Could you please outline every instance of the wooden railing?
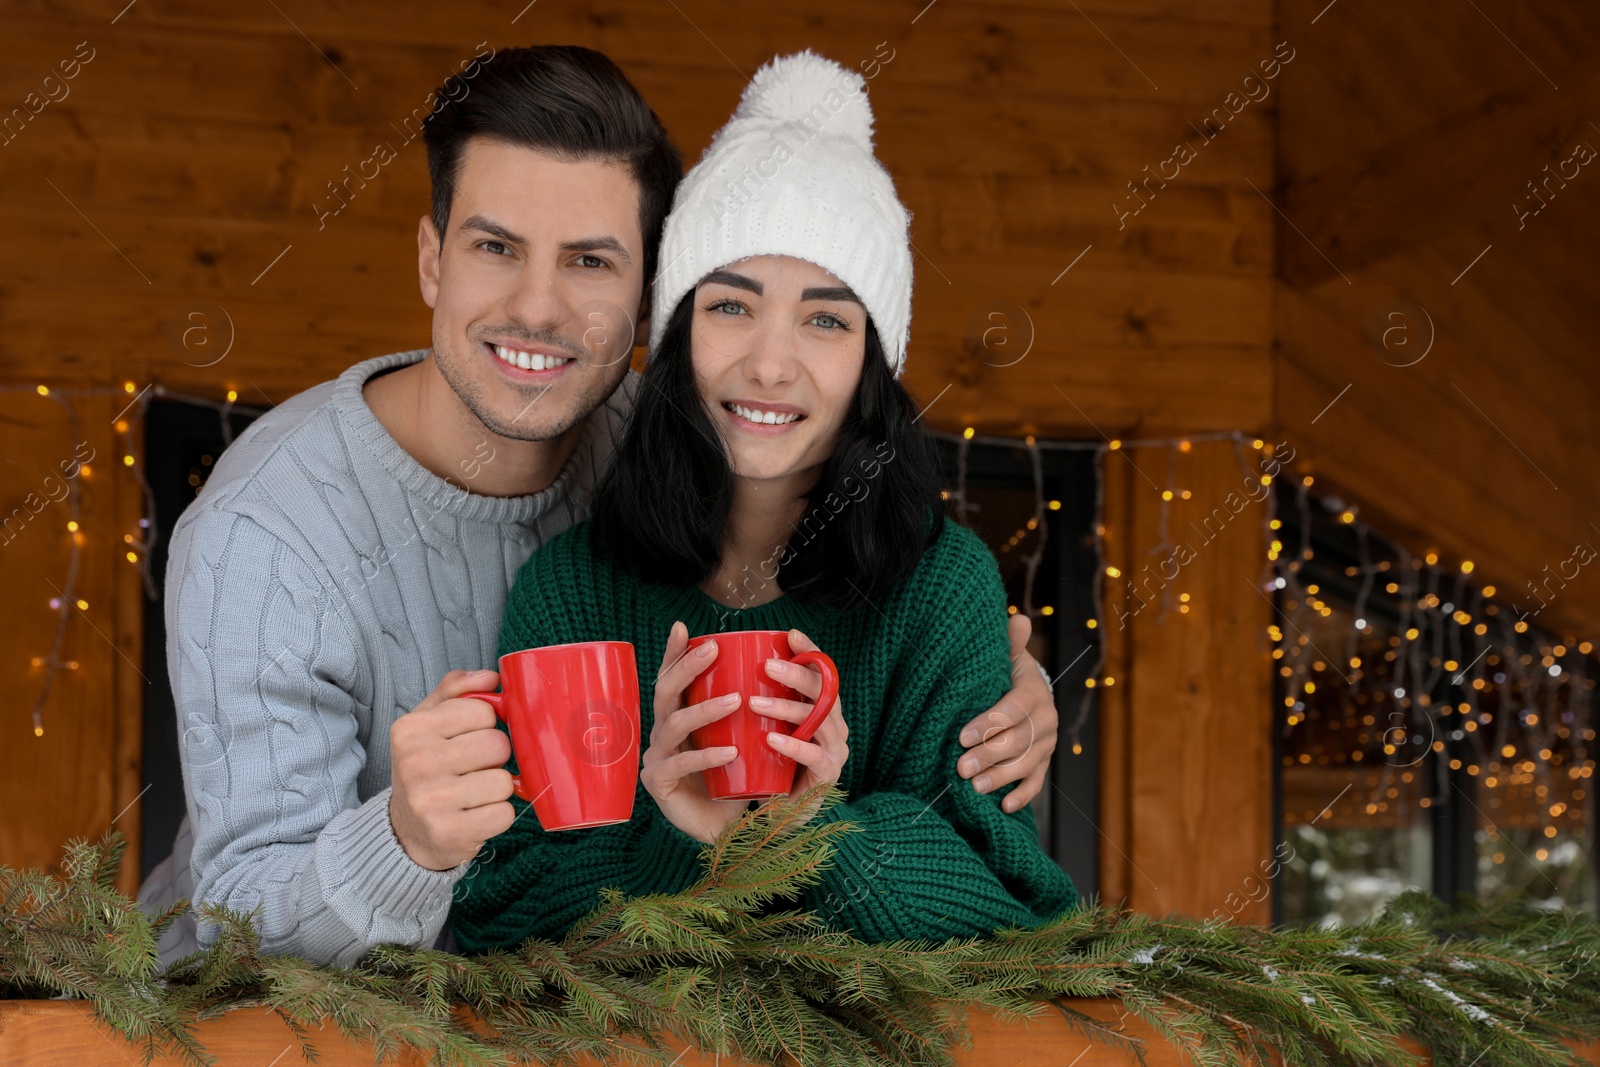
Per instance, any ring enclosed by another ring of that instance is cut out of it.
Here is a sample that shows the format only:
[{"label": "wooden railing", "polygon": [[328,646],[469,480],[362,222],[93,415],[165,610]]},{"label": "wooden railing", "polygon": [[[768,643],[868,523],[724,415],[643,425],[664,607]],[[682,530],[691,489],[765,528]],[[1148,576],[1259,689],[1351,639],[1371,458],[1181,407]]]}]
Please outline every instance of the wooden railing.
[{"label": "wooden railing", "polygon": [[[95,1019],[88,1003],[56,1001],[0,1001],[0,1062],[9,1067],[122,1067],[143,1062],[139,1051]],[[1047,1064],[1075,1067],[1137,1067],[1135,1055],[1074,1031],[1054,1010],[1017,1025],[1002,1023],[987,1014],[974,1014],[969,1020],[973,1048],[956,1053],[960,1067],[1029,1067]],[[197,1025],[197,1036],[221,1067],[285,1067],[307,1063],[286,1024],[264,1008],[240,1009]],[[1126,1036],[1143,1042],[1147,1067],[1188,1067],[1178,1050],[1131,1016],[1124,1018],[1119,1004],[1103,1000],[1074,1001],[1074,1008],[1121,1028]],[[330,1026],[311,1033],[319,1067],[373,1067],[375,1057],[369,1048],[346,1040]],[[675,1061],[676,1067],[741,1067],[741,1063],[690,1050]],[[402,1054],[397,1067],[427,1067],[423,1056]],[[1579,1050],[1589,1063],[1600,1065],[1599,1043]],[[161,1067],[177,1067],[177,1059],[159,1058],[153,1062]]]}]

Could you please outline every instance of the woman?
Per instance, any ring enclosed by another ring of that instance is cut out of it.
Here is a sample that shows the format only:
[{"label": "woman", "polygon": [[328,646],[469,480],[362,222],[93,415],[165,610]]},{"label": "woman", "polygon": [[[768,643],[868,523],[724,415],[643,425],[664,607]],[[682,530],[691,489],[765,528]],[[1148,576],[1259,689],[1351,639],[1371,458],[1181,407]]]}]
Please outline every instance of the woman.
[{"label": "woman", "polygon": [[[812,817],[861,827],[841,839],[833,865],[798,903],[864,940],[943,939],[1041,923],[1078,903],[1072,881],[1040,849],[1030,811],[1004,812],[1001,791],[981,795],[956,772],[961,728],[972,708],[990,706],[1010,685],[1004,592],[994,559],[975,534],[943,518],[933,452],[898,376],[904,364],[912,278],[906,213],[871,149],[871,116],[859,77],[808,52],[774,61],[755,76],[737,112],[680,188],[662,240],[650,361],[627,437],[595,501],[594,519],[549,542],[520,570],[502,621],[501,651],[584,640],[630,640],[641,664],[662,663],[659,675],[641,681],[647,748],[633,820],[616,826],[546,835],[527,814],[488,845],[459,887],[451,923],[464,950],[513,945],[530,936],[557,938],[594,906],[605,885],[633,894],[684,890],[699,876],[699,850],[747,808],[708,797],[699,773],[735,758],[732,749],[694,750],[690,731],[733,712],[739,698],[685,706],[687,687],[719,654],[713,642],[686,656],[688,635],[756,629],[788,630],[793,652],[820,646],[839,665],[840,701],[809,743],[773,732],[766,742],[801,765],[794,791],[837,780],[850,798]],[[771,661],[768,675],[814,699],[819,683],[811,670]],[[810,704],[751,700],[762,714],[799,723]]]}]

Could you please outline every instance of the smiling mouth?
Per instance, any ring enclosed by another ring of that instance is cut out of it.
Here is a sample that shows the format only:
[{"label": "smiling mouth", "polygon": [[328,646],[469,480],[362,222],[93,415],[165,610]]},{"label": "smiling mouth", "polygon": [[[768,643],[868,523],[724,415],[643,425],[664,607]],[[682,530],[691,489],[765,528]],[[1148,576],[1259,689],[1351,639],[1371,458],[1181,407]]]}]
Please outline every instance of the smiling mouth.
[{"label": "smiling mouth", "polygon": [[503,362],[520,369],[537,371],[557,369],[574,361],[572,357],[561,357],[539,353],[532,353],[500,345],[488,344],[491,351]]},{"label": "smiling mouth", "polygon": [[764,425],[783,425],[802,420],[806,417],[804,414],[792,412],[778,413],[727,402],[723,404],[723,408],[736,416],[752,423]]}]

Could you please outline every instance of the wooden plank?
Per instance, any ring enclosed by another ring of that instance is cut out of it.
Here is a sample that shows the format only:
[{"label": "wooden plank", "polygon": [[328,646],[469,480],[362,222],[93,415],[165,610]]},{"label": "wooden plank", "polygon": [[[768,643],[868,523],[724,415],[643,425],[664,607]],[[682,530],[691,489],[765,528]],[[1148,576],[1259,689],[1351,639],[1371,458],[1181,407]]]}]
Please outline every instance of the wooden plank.
[{"label": "wooden plank", "polygon": [[[1139,448],[1128,456],[1139,469],[1129,481],[1131,506],[1129,569],[1106,589],[1105,627],[1129,630],[1130,675],[1118,682],[1132,686],[1129,694],[1131,849],[1128,854],[1130,903],[1140,911],[1208,916],[1223,907],[1240,922],[1265,922],[1269,916],[1267,902],[1239,901],[1240,888],[1271,856],[1271,663],[1266,631],[1273,609],[1261,590],[1270,508],[1246,494],[1247,480],[1260,476],[1259,454],[1246,443],[1197,443],[1191,450]],[[1168,490],[1192,495],[1163,502],[1161,493]]]},{"label": "wooden plank", "polygon": [[[1208,144],[1189,127],[1197,111],[1180,103],[1055,97],[1033,109],[954,85],[900,88],[880,100],[877,148],[919,221],[924,208],[986,216],[993,213],[1079,217],[1118,229],[1113,202],[1132,212],[1141,206],[1125,183],[1140,183],[1140,196],[1155,200],[1150,213],[1175,226],[1233,216],[1227,193],[1244,191],[1262,212],[1272,210],[1246,182],[1268,188],[1271,180],[1271,109],[1247,110]],[[3,148],[7,175],[28,202],[65,207],[64,195],[93,216],[137,211],[167,217],[292,218],[304,224],[339,206],[327,184],[351,181],[351,205],[327,223],[338,226],[353,217],[403,220],[409,228],[426,209],[428,185],[423,148],[402,99],[380,120],[335,126],[298,124],[291,131],[278,122],[110,115],[72,97],[56,123],[48,110]],[[1167,161],[1180,141],[1194,146],[1197,158],[1180,169]],[[369,161],[380,142],[397,156],[380,169]],[[702,115],[704,123],[721,122],[736,96]],[[692,160],[701,144],[674,131]],[[364,167],[371,181],[350,178]],[[1155,173],[1164,164],[1171,181]]]},{"label": "wooden plank", "polygon": [[[914,224],[914,280],[925,289],[958,288],[970,311],[991,299],[1039,299],[1134,304],[1127,322],[1119,309],[1102,316],[1142,344],[1169,338],[1180,344],[1224,340],[1265,344],[1271,333],[1267,310],[1269,206],[1237,198],[1217,213],[1215,195],[1193,191],[1212,206],[1194,222],[1185,220],[1184,190],[1168,215],[1117,234],[1108,195],[1097,197],[1090,215],[1062,219],[947,210],[935,200]],[[0,282],[4,289],[77,287],[190,296],[270,296],[297,302],[327,301],[333,291],[356,303],[386,306],[417,303],[415,233],[422,201],[379,218],[343,215],[319,230],[311,211],[257,221],[227,216],[171,216],[133,209],[111,213],[84,202],[88,218],[58,198],[0,210],[0,221],[21,245],[38,249],[23,262],[9,264]],[[1193,314],[1205,318],[1194,335],[1159,311],[1171,285],[1190,290]],[[946,293],[935,304],[913,308],[919,314],[950,310]],[[1140,284],[1143,277],[1159,279],[1160,285]]]},{"label": "wooden plank", "polygon": [[[1337,423],[1345,400],[1355,399],[1393,426],[1395,431],[1420,442],[1439,443],[1436,436],[1442,431],[1454,448],[1481,446],[1497,455],[1508,452],[1528,474],[1542,467],[1558,485],[1565,479],[1585,479],[1587,464],[1584,457],[1570,448],[1566,434],[1584,432],[1593,425],[1591,405],[1600,403],[1600,369],[1540,343],[1541,340],[1521,327],[1545,324],[1523,323],[1495,273],[1483,298],[1449,291],[1448,279],[1434,272],[1443,259],[1433,256],[1407,260],[1420,278],[1409,290],[1434,321],[1434,346],[1423,359],[1429,332],[1425,316],[1411,310],[1390,321],[1415,335],[1414,353],[1398,345],[1385,349],[1381,332],[1387,308],[1398,306],[1392,296],[1368,287],[1365,291],[1332,285],[1326,292],[1307,297],[1292,292],[1280,292],[1279,321],[1283,329],[1285,356],[1325,377],[1334,389],[1321,403],[1307,411],[1284,411],[1286,418],[1311,420],[1344,384],[1352,384],[1351,392],[1322,421]],[[1502,260],[1480,264],[1488,280],[1491,272],[1503,272],[1507,285],[1515,281],[1517,272]],[[1493,290],[1507,300],[1505,312],[1486,294]],[[1515,445],[1494,430],[1497,424]]]},{"label": "wooden plank", "polygon": [[[1121,573],[1103,577],[1105,670],[1117,683],[1101,690],[1101,872],[1104,898],[1150,912],[1212,915],[1218,910],[1240,922],[1265,922],[1268,902],[1250,904],[1240,888],[1270,854],[1270,652],[1264,635],[1271,608],[1256,589],[1265,565],[1267,505],[1247,502],[1225,525],[1205,518],[1254,469],[1260,454],[1247,447],[1249,468],[1242,468],[1234,444],[1197,444],[1189,454],[1165,449],[1122,449],[1105,454],[1103,475],[1106,566]],[[1160,589],[1161,561],[1173,557],[1181,541],[1195,553],[1166,590]],[[1167,487],[1190,490],[1190,501],[1159,499]],[[1130,578],[1147,602],[1144,606],[1127,594]],[[1171,592],[1165,608],[1149,594]]]},{"label": "wooden plank", "polygon": [[[1346,0],[1324,14],[1322,5],[1279,5],[1280,36],[1305,45],[1304,61],[1297,59],[1284,85],[1281,160],[1284,177],[1291,183],[1342,165],[1342,161],[1371,158],[1380,144],[1403,149],[1405,140],[1427,141],[1443,116],[1482,106],[1496,109],[1527,91],[1543,91],[1546,103],[1556,108],[1575,89],[1565,75],[1589,66],[1600,29],[1593,9],[1582,5],[1520,5],[1499,0],[1479,4],[1473,18],[1460,18],[1460,8],[1444,0],[1389,5],[1375,0]],[[1456,173],[1452,181],[1472,180],[1470,175]],[[1382,201],[1362,208],[1383,208]]]},{"label": "wooden plank", "polygon": [[[0,1001],[0,1041],[9,1062],[39,1067],[125,1067],[131,1063],[143,1063],[142,1050],[94,1019],[91,1006],[84,1002],[28,1001]],[[373,1067],[376,1060],[370,1048],[347,1041],[330,1025],[307,1034],[320,1056],[313,1062],[302,1055],[294,1035],[283,1021],[265,1009],[242,1009],[198,1024],[196,1034],[221,1067],[283,1067],[314,1062],[322,1067]],[[396,1067],[425,1067],[426,1057],[407,1052],[391,1062]],[[160,1056],[151,1062],[166,1067],[177,1067],[182,1061],[175,1057]]]},{"label": "wooden plank", "polygon": [[[1586,418],[1581,384],[1573,381],[1573,365],[1527,351],[1517,366],[1522,388],[1572,389],[1579,401],[1547,405],[1530,401],[1496,376],[1473,368],[1466,353],[1444,349],[1434,372],[1427,361],[1405,369],[1378,365],[1375,373],[1354,361],[1342,362],[1336,353],[1358,351],[1362,342],[1347,317],[1289,290],[1277,302],[1284,343],[1277,379],[1276,404],[1284,434],[1294,441],[1305,465],[1332,491],[1362,508],[1362,517],[1415,551],[1438,550],[1448,563],[1473,560],[1474,576],[1530,609],[1538,603],[1523,591],[1526,583],[1570,556],[1576,542],[1600,543],[1584,507],[1600,488],[1586,431],[1572,421]],[[1600,630],[1600,581],[1581,574],[1536,620],[1538,625],[1590,635]],[[1315,417],[1347,383],[1353,387],[1323,418]]]},{"label": "wooden plank", "polygon": [[[733,0],[688,11],[636,1],[600,11],[564,14],[534,11],[531,23],[497,32],[490,20],[454,21],[437,36],[381,41],[320,26],[311,10],[299,24],[315,45],[267,10],[248,19],[270,23],[254,35],[235,25],[158,25],[131,15],[110,32],[95,18],[72,32],[98,34],[123,84],[161,84],[177,76],[209,89],[207,100],[176,100],[153,95],[118,103],[109,79],[79,78],[74,95],[129,115],[184,113],[253,120],[265,112],[324,119],[385,121],[390,115],[374,111],[397,99],[421,101],[443,75],[474,54],[480,41],[503,44],[507,35],[591,46],[612,55],[651,94],[647,66],[667,69],[681,99],[685,68],[708,71],[727,92],[711,112],[719,125],[748,77],[771,56],[817,46],[850,68],[877,55],[880,41],[896,49],[889,76],[934,84],[960,83],[975,89],[1073,93],[1113,91],[1140,99],[1175,98],[1210,107],[1269,56],[1274,42],[1268,27],[1152,18],[1109,11],[1092,19],[1067,7],[993,8],[989,5],[946,3],[913,27],[901,8],[844,6],[833,12],[776,8],[751,21]],[[10,52],[0,90],[32,88],[25,71],[33,65],[41,78],[79,38],[65,32],[58,15],[8,14]]]},{"label": "wooden plank", "polygon": [[381,309],[418,302],[415,216],[404,229],[394,222],[381,226],[342,217],[319,233],[314,224],[298,218],[265,222],[191,216],[171,219],[140,212],[84,217],[65,203],[40,200],[28,211],[0,209],[0,225],[16,222],[15,238],[37,252],[7,268],[3,286],[8,292],[33,286],[56,291],[72,288],[145,294],[147,300],[218,297],[234,293],[247,300],[264,297],[304,303],[327,302],[334,296],[354,307],[371,300]]},{"label": "wooden plank", "polygon": [[1401,249],[1418,246],[1458,227],[1515,219],[1510,206],[1545,163],[1564,158],[1579,130],[1589,134],[1580,101],[1592,98],[1596,87],[1592,59],[1600,25],[1591,8],[1534,8],[1498,3],[1485,4],[1472,19],[1457,18],[1457,7],[1437,2],[1390,5],[1356,0],[1310,26],[1315,10],[1285,6],[1282,34],[1308,45],[1282,85],[1280,163],[1286,211],[1310,242],[1284,231],[1284,270],[1301,289],[1335,275],[1320,249],[1349,276]]},{"label": "wooden plank", "polygon": [[[15,1060],[36,1067],[122,1067],[141,1051],[93,1020],[91,1008],[85,1002],[0,1001],[0,1040]],[[975,1010],[967,1019],[973,1047],[955,1050],[953,1058],[958,1067],[1013,1067],[1017,1064],[1060,1063],[1080,1067],[1131,1067],[1142,1062],[1133,1051],[1117,1048],[1079,1033],[1057,1011],[1047,1008],[1033,1019],[1004,1024],[989,1013]],[[369,1048],[346,1041],[329,1025],[308,1035],[319,1054],[315,1062],[307,1059],[285,1024],[265,1008],[243,1008],[197,1025],[198,1038],[221,1067],[286,1067],[314,1062],[321,1067],[372,1067],[375,1058]],[[1100,1021],[1143,1047],[1143,1067],[1185,1067],[1189,1060],[1150,1027],[1124,1012],[1119,1002],[1103,999],[1070,1000],[1071,1007]],[[674,1063],[687,1067],[748,1067],[746,1061],[715,1057],[697,1050],[684,1050]],[[407,1051],[388,1061],[399,1067],[423,1067],[426,1058]],[[1585,1063],[1600,1063],[1600,1045],[1574,1046]],[[1429,1062],[1421,1047],[1402,1038],[1396,1044]],[[179,1059],[157,1056],[152,1067],[177,1067]],[[575,1061],[587,1067],[599,1067],[591,1057]],[[668,1040],[669,1047],[684,1049],[681,1043]]]},{"label": "wooden plank", "polygon": [[906,385],[927,404],[950,385],[928,417],[940,429],[959,430],[971,426],[985,433],[1095,439],[1102,434],[1182,434],[1265,425],[1272,390],[1271,367],[1263,352],[1256,348],[1204,346],[1150,350],[1082,344],[1068,346],[1042,341],[1044,347],[1014,366],[994,366],[960,354],[965,338],[948,335],[942,339],[914,340],[906,371]]},{"label": "wooden plank", "polygon": [[[90,1006],[82,1002],[0,1001],[0,1040],[12,1062],[24,1062],[33,1067],[123,1067],[141,1052],[93,1020]],[[1059,1013],[1047,1007],[1037,1018],[1008,1025],[983,1012],[973,1012],[968,1021],[974,1047],[955,1050],[954,1061],[960,1067],[1013,1067],[1018,1063],[1061,1062],[1083,1067],[1133,1067],[1140,1062],[1137,1055],[1085,1037],[1071,1028]],[[246,1007],[198,1024],[196,1034],[221,1067],[281,1067],[310,1063],[284,1023],[265,1009]],[[1145,1045],[1144,1067],[1181,1067],[1186,1063],[1177,1049],[1136,1018],[1125,1017],[1119,1004],[1105,1000],[1078,1000],[1073,1006]],[[331,1025],[311,1033],[319,1067],[371,1067],[374,1061],[370,1049],[344,1040]],[[669,1039],[668,1046],[684,1050],[674,1062],[682,1067],[741,1067],[746,1061],[711,1055]],[[424,1057],[408,1053],[400,1055],[397,1067],[423,1067]],[[178,1067],[177,1058],[156,1057],[155,1067]],[[600,1067],[595,1060],[585,1056],[575,1061],[587,1067]]]},{"label": "wooden plank", "polygon": [[[390,4],[390,18],[372,19],[370,9],[358,0],[310,5],[292,4],[282,6],[305,31],[375,42],[410,43],[452,39],[475,31],[513,37],[569,24],[608,23],[630,15],[640,3],[553,4],[536,12],[524,11],[526,0],[498,0],[456,10],[410,0]],[[1200,6],[1189,0],[1083,0],[1077,7],[1098,23],[1102,17],[1255,28],[1272,24],[1273,10],[1270,0],[1221,0]],[[194,29],[223,28],[262,37],[296,36],[290,22],[269,10],[237,9],[223,13],[203,0],[173,0],[139,12],[139,24],[155,27]],[[96,24],[105,18],[103,7],[92,0],[15,0],[9,6],[13,11]],[[927,6],[925,0],[861,0],[837,11],[907,25]],[[981,10],[1001,19],[1015,12],[1038,10],[1055,13],[1060,6],[1045,0],[942,0],[943,7]],[[693,1],[679,5],[689,18],[719,20],[732,13],[732,6]]]},{"label": "wooden plank", "polygon": [[[1336,269],[1349,276],[1402,250],[1425,244],[1465,226],[1486,232],[1485,244],[1512,240],[1529,222],[1512,208],[1522,204],[1524,212],[1542,213],[1543,203],[1524,184],[1543,179],[1582,142],[1600,145],[1583,103],[1600,92],[1600,68],[1585,73],[1569,72],[1574,92],[1553,101],[1545,83],[1476,100],[1469,107],[1440,116],[1425,133],[1410,131],[1359,156],[1347,157],[1315,174],[1287,181],[1283,208],[1302,233],[1284,232],[1283,275],[1294,286],[1304,289],[1336,276]],[[1548,189],[1561,190],[1567,183],[1556,176]]]},{"label": "wooden plank", "polygon": [[[242,403],[266,407],[336,375],[351,364],[376,355],[426,346],[430,343],[428,309],[419,300],[412,307],[388,307],[375,301],[361,311],[344,302],[291,302],[223,296],[220,300],[169,295],[156,302],[137,293],[87,293],[54,287],[46,290],[0,290],[0,355],[7,377],[29,384],[45,376],[50,382],[116,385],[132,379],[138,389],[153,381],[183,393],[222,399],[230,388],[239,392]],[[180,342],[187,309],[198,309],[205,332],[189,339],[209,338],[213,348],[185,350]],[[62,337],[63,322],[74,322],[71,340]],[[230,319],[234,347],[221,356],[229,331]]]},{"label": "wooden plank", "polygon": [[[0,393],[0,455],[0,519],[8,520],[0,537],[0,565],[11,601],[0,623],[0,685],[17,696],[0,720],[6,757],[0,780],[0,807],[26,816],[0,820],[0,863],[54,870],[67,838],[98,836],[137,789],[129,791],[129,725],[116,697],[124,656],[137,663],[138,642],[127,648],[116,570],[126,515],[119,505],[120,482],[125,479],[112,433],[107,397],[68,398],[75,418],[51,399],[31,393]],[[32,713],[49,675],[50,687],[36,736]],[[57,670],[50,670],[49,659],[58,626],[64,627]],[[81,459],[90,459],[89,471],[69,480],[63,474],[78,471]],[[71,568],[71,543],[80,541],[76,572]],[[73,519],[70,490],[77,488],[80,510]],[[49,602],[65,597],[65,616]],[[80,524],[76,534],[68,530],[69,520]]]}]

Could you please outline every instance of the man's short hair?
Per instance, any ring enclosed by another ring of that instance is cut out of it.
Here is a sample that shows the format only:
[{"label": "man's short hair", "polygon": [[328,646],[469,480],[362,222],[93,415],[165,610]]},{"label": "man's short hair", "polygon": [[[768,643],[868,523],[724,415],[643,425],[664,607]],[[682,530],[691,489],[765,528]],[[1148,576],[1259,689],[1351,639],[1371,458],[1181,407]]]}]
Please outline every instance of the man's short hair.
[{"label": "man's short hair", "polygon": [[541,151],[569,161],[591,160],[626,163],[638,187],[646,285],[652,280],[663,225],[682,171],[682,159],[657,116],[616,64],[597,50],[567,45],[541,45],[497,51],[479,65],[470,79],[460,73],[448,77],[436,96],[442,103],[423,123],[432,191],[432,216],[442,241],[446,232],[461,156],[469,139],[475,136]]}]

